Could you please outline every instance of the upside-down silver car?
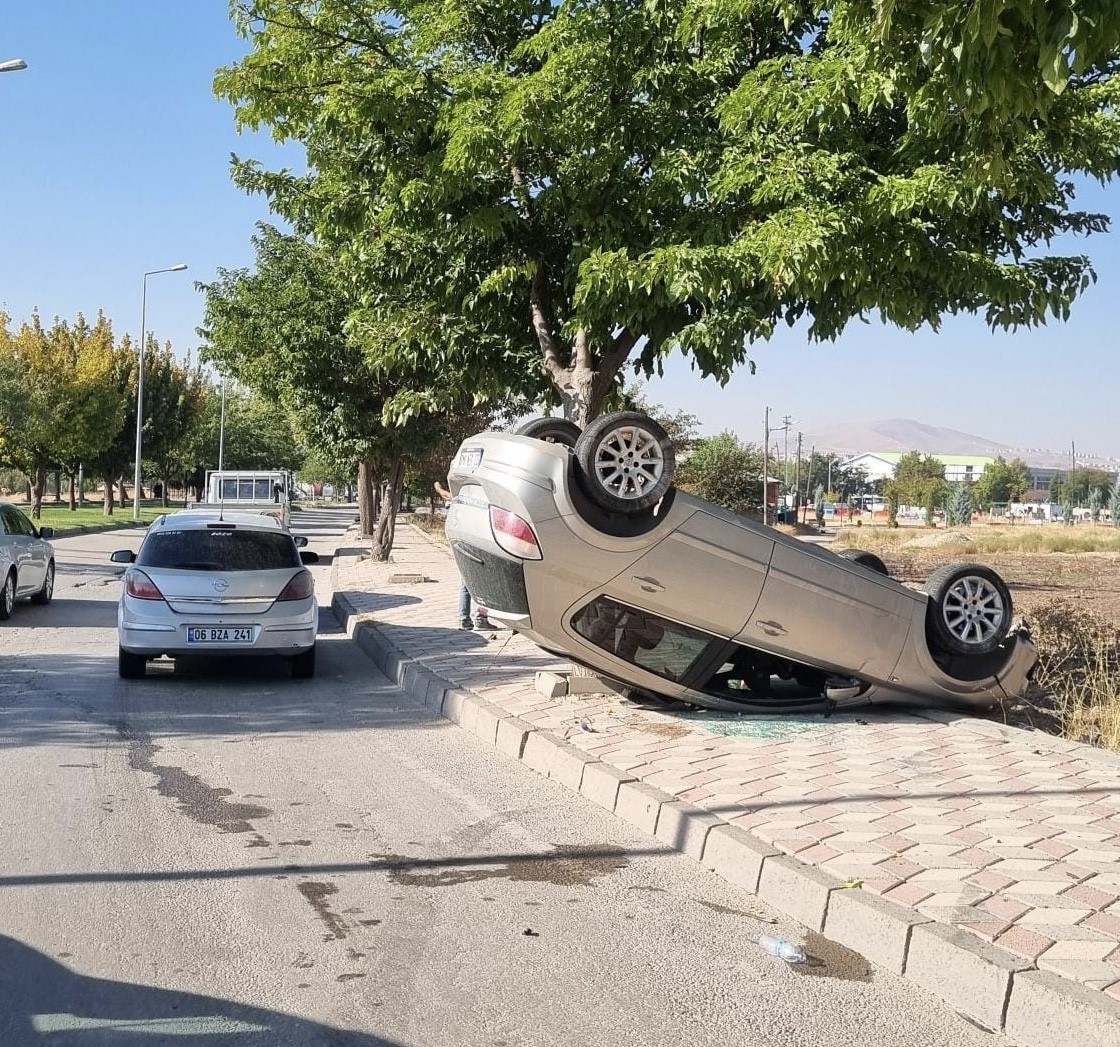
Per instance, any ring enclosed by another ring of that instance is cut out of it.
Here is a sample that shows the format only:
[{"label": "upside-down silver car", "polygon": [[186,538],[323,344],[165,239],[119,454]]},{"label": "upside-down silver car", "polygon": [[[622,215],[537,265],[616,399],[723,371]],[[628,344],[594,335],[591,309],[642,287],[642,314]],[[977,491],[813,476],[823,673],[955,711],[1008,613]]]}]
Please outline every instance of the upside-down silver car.
[{"label": "upside-down silver car", "polygon": [[982,708],[1025,691],[1038,654],[1024,625],[1013,628],[1011,593],[997,573],[982,564],[966,563],[936,570],[920,591],[894,581],[875,555],[850,551],[839,554],[793,538],[673,488],[673,445],[657,422],[634,412],[621,412],[595,420],[582,432],[560,419],[535,419],[514,433],[482,433],[463,442],[451,466],[447,533],[466,586],[494,618],[559,653],[633,689],[712,708],[756,711],[824,709],[887,701]]},{"label": "upside-down silver car", "polygon": [[124,574],[122,594],[118,605],[119,675],[125,678],[143,677],[147,661],[160,656],[265,655],[289,658],[293,677],[308,678],[314,675],[318,611],[312,575],[303,564],[317,562],[317,554],[301,550],[307,539],[294,537],[275,519],[259,515],[196,511],[163,516],[151,525],[137,554],[127,549],[112,553],[111,561],[130,565]]}]

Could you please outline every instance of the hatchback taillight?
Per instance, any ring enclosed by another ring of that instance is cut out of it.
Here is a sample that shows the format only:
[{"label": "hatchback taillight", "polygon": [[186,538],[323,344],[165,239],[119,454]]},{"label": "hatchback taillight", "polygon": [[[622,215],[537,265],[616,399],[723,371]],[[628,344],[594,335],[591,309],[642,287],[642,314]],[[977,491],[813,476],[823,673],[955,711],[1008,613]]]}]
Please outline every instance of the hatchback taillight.
[{"label": "hatchback taillight", "polygon": [[519,516],[509,511],[491,505],[489,511],[490,522],[495,540],[502,549],[515,556],[525,559],[538,560],[542,559],[542,553],[537,538],[530,525]]},{"label": "hatchback taillight", "polygon": [[301,600],[309,598],[314,594],[314,583],[310,571],[303,570],[293,575],[277,598],[278,602]]},{"label": "hatchback taillight", "polygon": [[132,568],[125,573],[125,590],[128,595],[141,600],[163,600],[163,595],[147,574],[137,568]]}]

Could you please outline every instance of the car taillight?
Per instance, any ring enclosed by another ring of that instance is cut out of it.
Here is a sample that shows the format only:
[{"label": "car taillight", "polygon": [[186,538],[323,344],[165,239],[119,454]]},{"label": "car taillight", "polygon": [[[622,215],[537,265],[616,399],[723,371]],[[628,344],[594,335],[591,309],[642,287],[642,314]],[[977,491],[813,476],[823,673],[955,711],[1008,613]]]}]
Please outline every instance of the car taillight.
[{"label": "car taillight", "polygon": [[507,552],[519,558],[537,560],[542,559],[542,553],[537,538],[530,525],[518,515],[491,505],[489,511],[490,521],[494,537],[498,545]]},{"label": "car taillight", "polygon": [[302,570],[293,576],[286,585],[277,598],[278,602],[301,600],[309,598],[314,594],[314,583],[310,571]]},{"label": "car taillight", "polygon": [[163,600],[163,595],[158,588],[143,571],[133,568],[126,572],[125,579],[125,590],[128,595],[141,600]]}]

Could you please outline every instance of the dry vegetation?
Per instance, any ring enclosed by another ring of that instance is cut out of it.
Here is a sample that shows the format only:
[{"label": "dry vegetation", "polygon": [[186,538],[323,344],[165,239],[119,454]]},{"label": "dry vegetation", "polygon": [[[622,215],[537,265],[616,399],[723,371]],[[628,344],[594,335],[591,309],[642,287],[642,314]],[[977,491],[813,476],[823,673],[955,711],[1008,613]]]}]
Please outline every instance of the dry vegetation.
[{"label": "dry vegetation", "polygon": [[[1027,620],[1041,655],[1036,692],[1002,713],[1008,722],[1043,729],[1074,740],[1089,742],[1120,752],[1120,568],[1120,530],[1110,527],[974,527],[952,532],[907,528],[845,528],[840,543],[872,549],[883,557],[895,578],[918,585],[938,566],[947,562],[977,559],[998,570],[1010,586],[1017,613]],[[912,542],[939,533],[947,544],[923,548]]]}]

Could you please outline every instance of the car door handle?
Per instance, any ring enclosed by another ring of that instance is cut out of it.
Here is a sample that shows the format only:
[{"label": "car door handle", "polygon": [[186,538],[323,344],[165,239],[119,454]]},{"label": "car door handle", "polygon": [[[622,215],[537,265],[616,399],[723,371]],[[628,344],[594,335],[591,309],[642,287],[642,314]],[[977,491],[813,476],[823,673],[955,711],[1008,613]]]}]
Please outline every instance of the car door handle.
[{"label": "car door handle", "polygon": [[755,624],[769,636],[778,636],[783,635],[787,632],[780,622],[770,621],[766,621],[758,620]]},{"label": "car door handle", "polygon": [[655,579],[638,576],[632,576],[631,581],[638,585],[643,591],[653,593],[665,591],[665,586],[660,583]]}]

